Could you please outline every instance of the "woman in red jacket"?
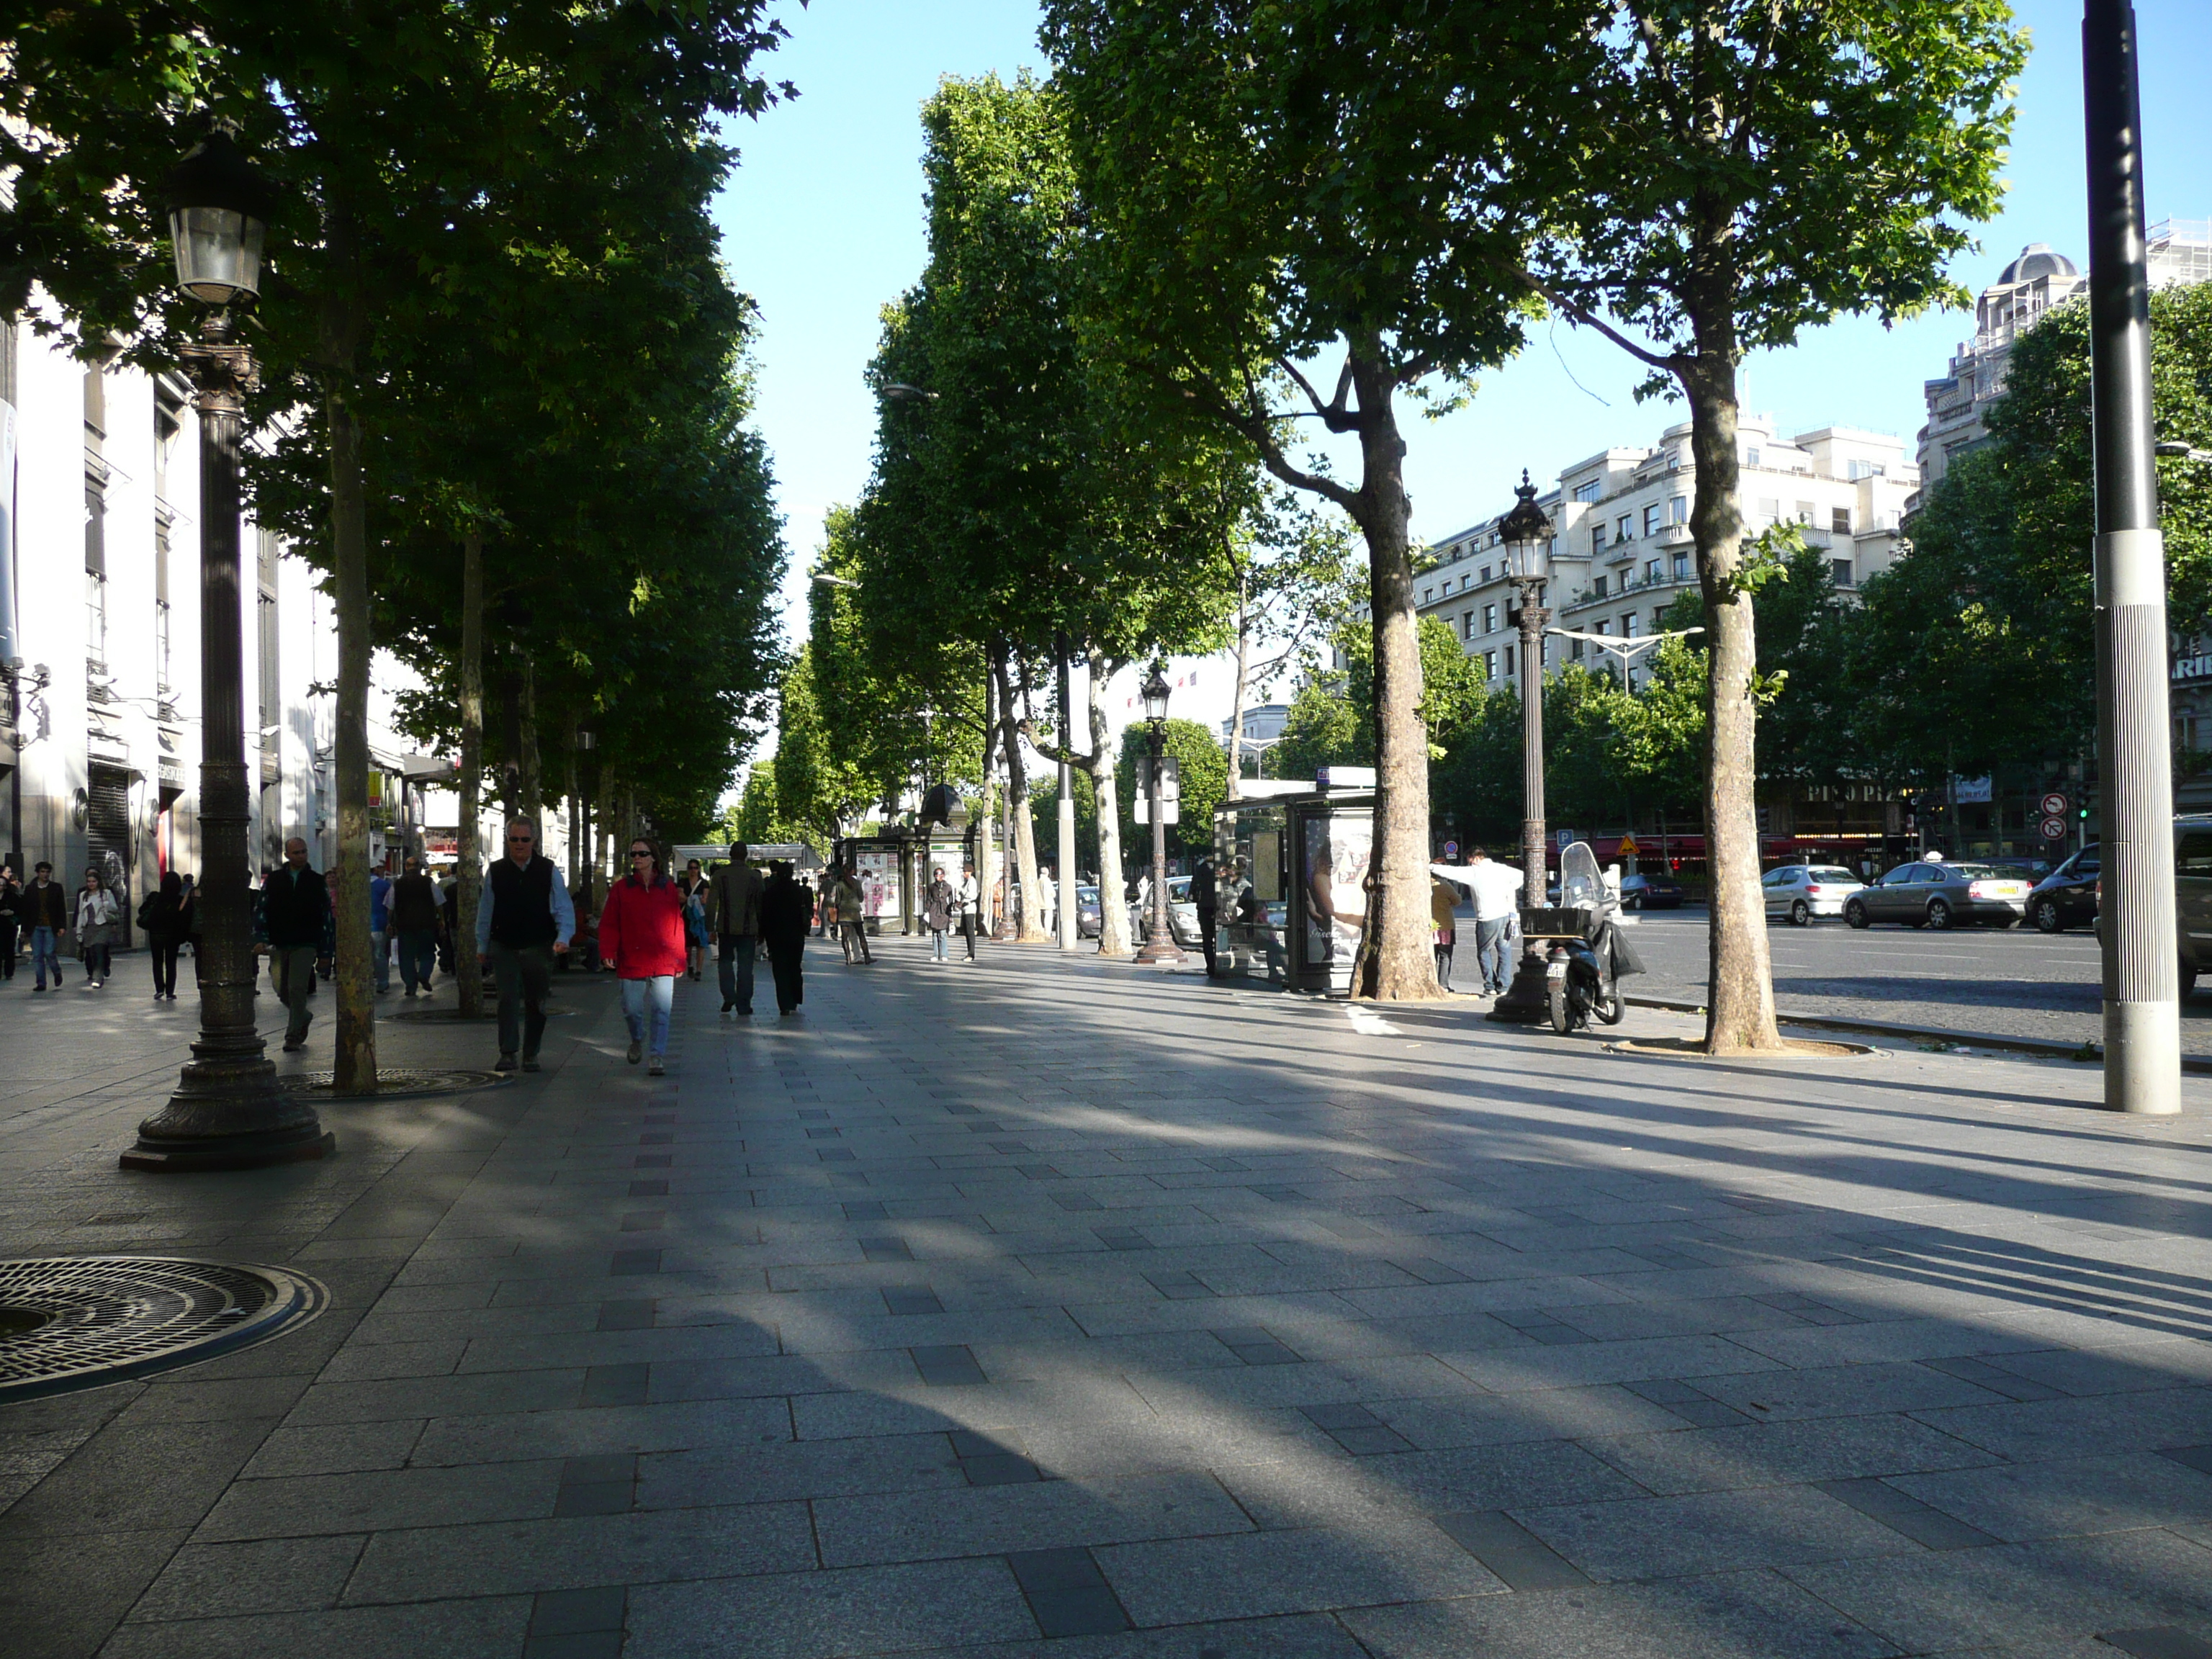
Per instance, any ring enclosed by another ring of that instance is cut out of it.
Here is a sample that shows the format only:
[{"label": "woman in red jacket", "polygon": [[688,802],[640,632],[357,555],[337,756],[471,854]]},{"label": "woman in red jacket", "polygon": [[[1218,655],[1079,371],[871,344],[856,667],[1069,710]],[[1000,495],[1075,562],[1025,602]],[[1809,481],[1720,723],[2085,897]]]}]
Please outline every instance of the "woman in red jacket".
[{"label": "woman in red jacket", "polygon": [[599,919],[599,945],[602,959],[613,966],[620,979],[624,1011],[631,1037],[627,1059],[636,1064],[647,1045],[648,1002],[650,1008],[650,1075],[663,1076],[675,978],[686,970],[683,894],[661,869],[659,858],[650,842],[639,837],[629,847],[630,874],[611,887]]}]

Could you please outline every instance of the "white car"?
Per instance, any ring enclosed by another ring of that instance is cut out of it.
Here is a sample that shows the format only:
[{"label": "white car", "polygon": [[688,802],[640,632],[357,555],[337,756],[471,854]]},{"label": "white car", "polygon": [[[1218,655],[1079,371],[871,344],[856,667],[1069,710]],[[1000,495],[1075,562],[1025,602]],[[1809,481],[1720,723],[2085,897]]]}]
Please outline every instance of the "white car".
[{"label": "white car", "polygon": [[1864,886],[1849,870],[1838,866],[1793,865],[1770,870],[1762,878],[1765,915],[1770,921],[1780,917],[1796,926],[1808,926],[1817,917],[1841,917],[1847,900]]}]

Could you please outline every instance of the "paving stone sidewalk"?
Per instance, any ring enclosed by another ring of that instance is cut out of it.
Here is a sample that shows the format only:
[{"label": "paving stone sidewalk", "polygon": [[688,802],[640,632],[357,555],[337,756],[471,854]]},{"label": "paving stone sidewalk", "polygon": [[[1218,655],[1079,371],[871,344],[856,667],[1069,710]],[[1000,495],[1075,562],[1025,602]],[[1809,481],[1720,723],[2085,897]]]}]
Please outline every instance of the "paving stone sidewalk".
[{"label": "paving stone sidewalk", "polygon": [[[0,1410],[0,1652],[11,1656],[823,1659],[893,1653],[1019,1659],[1388,1659],[2212,1654],[2212,1243],[2207,1243],[2209,1085],[2191,1079],[2187,1116],[2156,1123],[2099,1114],[2089,1069],[1927,1054],[1731,1066],[1609,1054],[1599,1041],[1485,1026],[1467,1003],[1373,1012],[1010,946],[969,969],[887,939],[870,969],[813,951],[804,1016],[720,1018],[713,985],[681,987],[668,1078],[628,1066],[611,983],[564,978],[542,1074],[472,1096],[337,1107],[331,1163],[222,1177],[122,1175],[113,1159],[170,1080],[190,1013],[0,987],[0,1254],[166,1253],[287,1264],[329,1285],[332,1306],[307,1328],[204,1366]],[[483,1065],[489,1028],[391,1022],[381,1042],[393,1064]],[[325,1020],[303,1061],[329,1065]]]}]

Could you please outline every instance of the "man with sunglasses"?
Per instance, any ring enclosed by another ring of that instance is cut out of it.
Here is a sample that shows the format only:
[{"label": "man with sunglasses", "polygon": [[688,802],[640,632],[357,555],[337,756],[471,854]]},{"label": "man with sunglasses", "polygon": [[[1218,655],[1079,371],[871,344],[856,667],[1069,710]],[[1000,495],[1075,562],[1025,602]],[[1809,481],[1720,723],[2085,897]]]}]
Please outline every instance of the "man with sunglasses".
[{"label": "man with sunglasses", "polygon": [[491,967],[498,987],[499,1072],[516,1070],[518,1046],[521,1070],[536,1073],[546,1020],[544,1004],[549,993],[553,956],[566,952],[575,926],[574,906],[557,865],[537,853],[538,827],[531,818],[517,816],[506,823],[506,855],[487,870],[483,897],[477,909],[477,945],[479,964]]}]

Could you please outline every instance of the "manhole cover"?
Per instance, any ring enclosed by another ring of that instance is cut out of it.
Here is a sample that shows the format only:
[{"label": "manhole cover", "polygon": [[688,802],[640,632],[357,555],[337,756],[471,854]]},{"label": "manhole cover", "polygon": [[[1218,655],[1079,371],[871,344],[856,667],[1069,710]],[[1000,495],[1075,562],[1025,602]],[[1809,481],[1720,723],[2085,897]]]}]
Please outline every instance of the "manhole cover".
[{"label": "manhole cover", "polygon": [[[473,1020],[491,1021],[497,1018],[497,1010],[494,1000],[488,998],[483,1012],[476,1016],[466,1015],[457,1008],[439,1007],[403,1011],[379,1018],[397,1023],[455,1022]],[[578,1011],[568,1007],[549,1006],[543,1010],[548,1018],[573,1018]]]},{"label": "manhole cover", "polygon": [[171,1258],[88,1256],[0,1261],[0,1402],[82,1389],[199,1362],[265,1340],[315,1316],[329,1299],[319,1282],[287,1269]]},{"label": "manhole cover", "polygon": [[294,1093],[305,1095],[318,1101],[411,1098],[462,1093],[505,1084],[514,1075],[486,1069],[420,1069],[379,1067],[379,1085],[374,1095],[337,1095],[335,1091],[335,1073],[327,1071],[307,1073],[283,1079],[284,1087]]}]

